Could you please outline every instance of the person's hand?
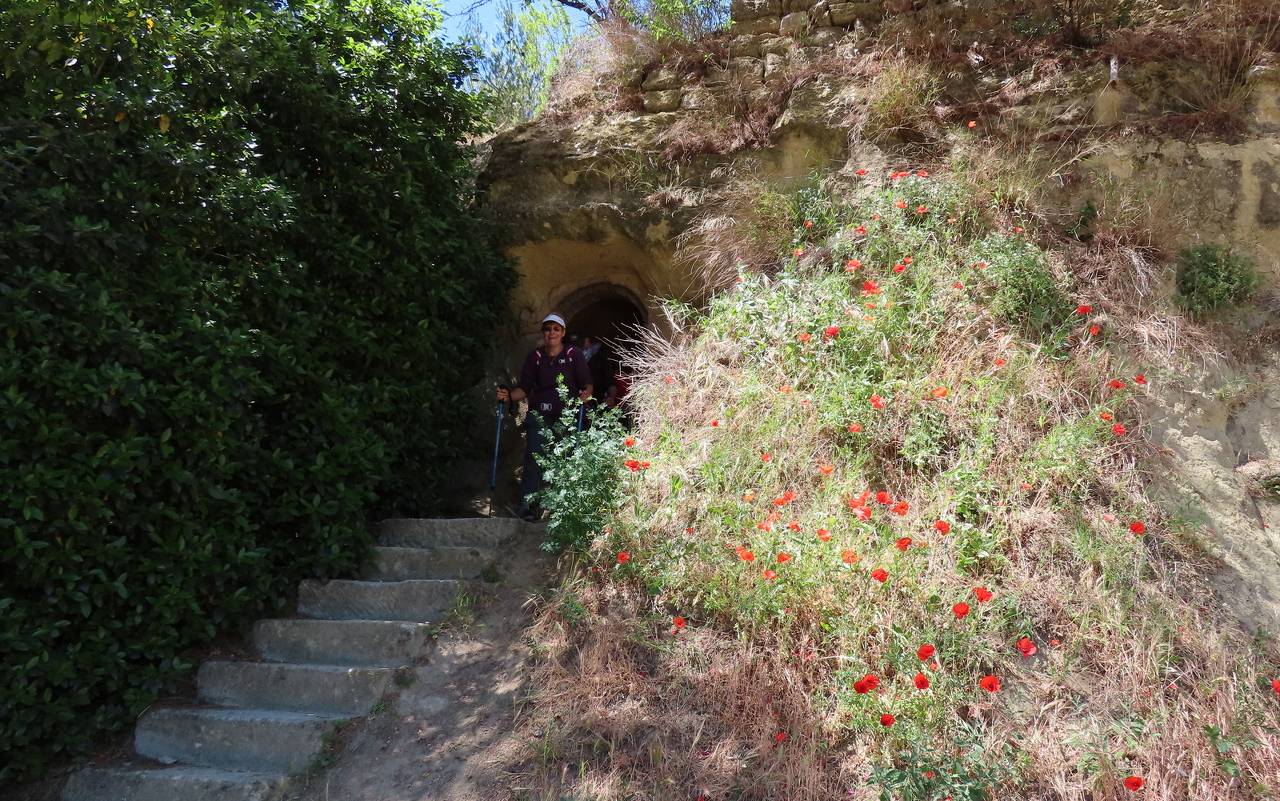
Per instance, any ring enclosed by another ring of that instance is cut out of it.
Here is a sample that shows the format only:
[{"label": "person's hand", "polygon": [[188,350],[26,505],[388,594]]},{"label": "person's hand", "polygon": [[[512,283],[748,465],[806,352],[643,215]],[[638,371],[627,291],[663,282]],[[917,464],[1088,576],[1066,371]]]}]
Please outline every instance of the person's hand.
[{"label": "person's hand", "polygon": [[592,391],[584,389],[579,392],[579,396],[581,400],[585,401],[589,400],[592,396]]},{"label": "person's hand", "polygon": [[497,401],[505,402],[510,400],[510,390],[505,387],[498,387],[496,393]]}]

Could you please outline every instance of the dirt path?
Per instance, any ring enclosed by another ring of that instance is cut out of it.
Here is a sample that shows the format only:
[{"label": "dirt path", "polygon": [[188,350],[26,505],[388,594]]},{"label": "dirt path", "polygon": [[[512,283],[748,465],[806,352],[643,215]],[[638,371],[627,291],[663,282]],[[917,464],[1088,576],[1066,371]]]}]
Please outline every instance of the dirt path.
[{"label": "dirt path", "polygon": [[527,662],[529,647],[520,639],[531,618],[526,602],[550,584],[555,559],[539,550],[540,533],[509,545],[497,563],[500,581],[482,583],[473,604],[464,605],[436,644],[413,671],[413,680],[366,720],[342,734],[330,766],[305,782],[291,797],[303,801],[494,801],[513,797],[514,787],[504,768],[520,761],[520,744],[511,731],[520,706],[529,693]]}]

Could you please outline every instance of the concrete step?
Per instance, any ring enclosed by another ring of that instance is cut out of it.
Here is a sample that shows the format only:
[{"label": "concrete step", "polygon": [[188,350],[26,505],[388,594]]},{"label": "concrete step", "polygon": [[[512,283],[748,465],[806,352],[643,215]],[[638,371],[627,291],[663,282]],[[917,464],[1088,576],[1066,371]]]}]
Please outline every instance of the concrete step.
[{"label": "concrete step", "polygon": [[380,582],[341,580],[328,581],[308,580],[300,582],[298,608],[299,615],[327,619],[395,620],[421,622],[440,622],[464,584],[456,580],[428,579]]},{"label": "concrete step", "polygon": [[171,760],[192,765],[267,773],[292,773],[305,770],[323,747],[325,736],[342,717],[295,712],[252,709],[198,708],[158,707],[146,712],[136,725],[134,743],[137,754],[164,762]]},{"label": "concrete step", "polygon": [[492,550],[472,547],[447,546],[428,548],[384,547],[376,547],[374,560],[365,570],[362,577],[369,580],[385,581],[410,579],[453,578],[471,579],[476,578],[495,561],[495,554]]},{"label": "concrete step", "polygon": [[367,620],[319,620],[296,618],[258,620],[253,629],[253,643],[258,655],[267,661],[377,667],[398,667],[412,664],[427,645],[430,628],[420,623],[397,621]]},{"label": "concrete step", "polygon": [[517,518],[478,518],[432,519],[397,518],[382,521],[378,526],[379,542],[382,546],[426,548],[444,546],[495,548],[526,531],[524,522]]},{"label": "concrete step", "polygon": [[365,715],[382,696],[393,679],[395,671],[390,668],[219,661],[207,661],[200,666],[197,677],[198,698],[203,702],[220,705],[356,716]]},{"label": "concrete step", "polygon": [[61,794],[61,801],[277,801],[282,795],[286,780],[285,775],[242,772],[203,767],[180,766],[168,768],[151,768],[129,767],[103,768],[91,767],[80,770],[71,775]]}]

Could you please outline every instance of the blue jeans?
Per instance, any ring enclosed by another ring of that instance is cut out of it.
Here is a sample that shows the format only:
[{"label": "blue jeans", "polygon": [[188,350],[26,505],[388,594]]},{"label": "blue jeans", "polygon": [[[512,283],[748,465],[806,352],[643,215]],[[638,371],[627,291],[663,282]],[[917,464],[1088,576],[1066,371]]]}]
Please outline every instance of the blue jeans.
[{"label": "blue jeans", "polygon": [[546,443],[542,425],[535,413],[531,412],[526,416],[526,447],[520,485],[521,508],[528,508],[530,504],[529,495],[541,489],[542,481],[542,470],[535,460],[533,455],[542,453]]}]

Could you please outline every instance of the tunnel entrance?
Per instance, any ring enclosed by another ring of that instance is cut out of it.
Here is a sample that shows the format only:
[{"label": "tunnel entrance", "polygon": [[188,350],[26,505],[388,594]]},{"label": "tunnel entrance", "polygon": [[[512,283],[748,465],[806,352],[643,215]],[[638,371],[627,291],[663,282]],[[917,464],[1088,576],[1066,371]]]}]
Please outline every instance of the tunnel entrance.
[{"label": "tunnel entrance", "polygon": [[641,302],[626,288],[611,284],[597,284],[574,291],[559,306],[563,308],[569,334],[578,340],[588,335],[600,338],[614,354],[619,353],[626,348],[626,341],[635,337],[636,329],[647,324],[647,316]]}]

